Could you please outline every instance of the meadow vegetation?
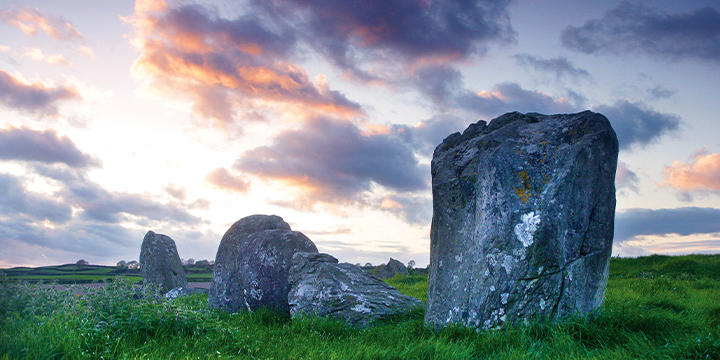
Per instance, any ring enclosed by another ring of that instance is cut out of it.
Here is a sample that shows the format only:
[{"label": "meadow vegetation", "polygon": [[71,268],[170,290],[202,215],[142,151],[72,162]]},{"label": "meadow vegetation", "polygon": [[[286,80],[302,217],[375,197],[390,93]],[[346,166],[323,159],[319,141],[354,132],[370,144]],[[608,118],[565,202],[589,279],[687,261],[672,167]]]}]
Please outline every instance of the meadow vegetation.
[{"label": "meadow vegetation", "polygon": [[[313,317],[292,320],[266,311],[252,313],[230,314],[207,308],[207,295],[196,295],[168,302],[146,292],[141,300],[132,300],[133,282],[121,277],[96,292],[74,296],[71,289],[60,291],[28,283],[0,280],[0,359],[262,359],[664,359],[720,359],[720,255],[692,255],[688,256],[652,256],[633,259],[615,258],[611,259],[611,274],[603,307],[590,319],[571,319],[556,325],[539,321],[526,325],[506,326],[496,329],[479,331],[455,326],[437,330],[424,326],[422,308],[364,329],[348,327],[339,322]],[[426,301],[427,279],[426,275],[396,276],[387,282],[404,293]]]}]

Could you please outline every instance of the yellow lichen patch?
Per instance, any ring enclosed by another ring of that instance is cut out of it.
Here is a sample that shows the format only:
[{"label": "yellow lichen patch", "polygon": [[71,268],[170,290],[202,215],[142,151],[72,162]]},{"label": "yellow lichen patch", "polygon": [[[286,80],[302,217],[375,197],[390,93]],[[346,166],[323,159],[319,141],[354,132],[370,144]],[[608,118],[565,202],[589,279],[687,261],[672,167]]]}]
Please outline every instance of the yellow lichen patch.
[{"label": "yellow lichen patch", "polygon": [[524,170],[518,173],[518,177],[519,177],[522,183],[522,187],[518,188],[513,187],[516,193],[521,199],[525,203],[530,196],[532,191],[531,189],[529,177],[527,171]]}]

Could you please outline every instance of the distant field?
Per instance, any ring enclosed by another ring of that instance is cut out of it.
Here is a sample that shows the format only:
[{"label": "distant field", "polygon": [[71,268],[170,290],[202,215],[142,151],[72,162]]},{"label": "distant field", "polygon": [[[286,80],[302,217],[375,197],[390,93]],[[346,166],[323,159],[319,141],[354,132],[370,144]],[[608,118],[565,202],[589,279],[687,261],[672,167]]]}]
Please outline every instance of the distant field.
[{"label": "distant field", "polygon": [[[41,282],[56,282],[59,284],[79,284],[99,282],[111,282],[118,276],[123,276],[128,280],[132,282],[138,282],[142,281],[141,273],[139,269],[129,269],[109,266],[97,265],[86,265],[67,264],[63,265],[58,265],[33,268],[21,267],[6,269],[0,269],[0,272],[4,273],[7,281],[15,282],[24,281],[32,283]],[[197,267],[192,265],[184,267],[188,282],[210,282],[212,275],[212,267]]]}]

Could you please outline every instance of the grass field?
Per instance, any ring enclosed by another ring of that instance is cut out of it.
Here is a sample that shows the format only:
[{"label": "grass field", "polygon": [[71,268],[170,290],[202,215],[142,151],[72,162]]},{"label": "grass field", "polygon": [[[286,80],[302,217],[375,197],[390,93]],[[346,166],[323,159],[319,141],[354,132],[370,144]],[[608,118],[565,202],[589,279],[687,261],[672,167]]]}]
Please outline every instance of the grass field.
[{"label": "grass field", "polygon": [[[49,266],[34,268],[21,267],[9,269],[0,269],[5,275],[7,281],[13,281],[18,282],[23,281],[32,283],[39,282],[51,282],[55,281],[59,284],[80,284],[98,282],[109,282],[114,280],[118,276],[122,276],[127,280],[138,283],[142,281],[142,276],[139,269],[131,269],[97,265],[85,265],[68,264],[64,265]],[[212,267],[194,266],[190,266],[184,266],[186,277],[189,282],[210,282],[212,275]]]},{"label": "grass field", "polygon": [[[720,255],[654,256],[633,259],[615,258],[611,259],[611,275],[602,309],[592,319],[572,319],[558,324],[536,323],[525,326],[506,326],[499,329],[480,331],[459,327],[450,327],[437,331],[424,326],[422,309],[365,329],[347,327],[341,323],[319,318],[287,319],[268,312],[230,314],[207,309],[207,295],[196,295],[171,302],[150,300],[131,301],[131,283],[121,277],[91,296],[76,296],[31,284],[3,281],[0,285],[0,359],[259,359],[701,359],[720,359]],[[427,279],[424,275],[390,278],[389,283],[405,293],[426,300]]]}]

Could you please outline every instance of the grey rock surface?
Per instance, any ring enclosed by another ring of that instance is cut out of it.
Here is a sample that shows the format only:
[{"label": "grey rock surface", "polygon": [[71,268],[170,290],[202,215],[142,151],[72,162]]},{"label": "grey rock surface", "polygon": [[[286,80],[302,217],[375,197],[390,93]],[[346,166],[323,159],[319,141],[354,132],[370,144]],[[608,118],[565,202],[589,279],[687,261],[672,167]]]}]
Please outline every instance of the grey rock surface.
[{"label": "grey rock surface", "polygon": [[600,114],[587,111],[578,114],[552,115],[509,113],[495,119],[488,125],[483,121],[471,125],[463,132],[450,135],[435,149],[431,166],[434,215],[431,228],[431,255],[426,323],[439,327],[448,324],[460,324],[472,327],[490,328],[506,323],[520,323],[540,317],[556,322],[573,314],[586,315],[601,307],[607,282],[614,227],[615,195],[614,183],[618,152],[617,137],[608,120]]},{"label": "grey rock surface", "polygon": [[405,265],[404,265],[399,261],[395,259],[391,258],[387,264],[381,266],[378,271],[376,276],[381,279],[389,279],[393,277],[398,274],[403,275],[408,275],[408,271]]},{"label": "grey rock surface", "polygon": [[143,240],[139,259],[143,282],[144,286],[157,286],[163,294],[164,293],[174,288],[187,285],[186,277],[174,240],[167,236],[162,234],[157,234],[152,231],[148,231]]},{"label": "grey rock surface", "polygon": [[317,248],[306,236],[299,232],[292,231],[290,227],[281,217],[273,215],[252,215],[235,222],[222,238],[216,257],[210,288],[208,302],[209,306],[231,312],[252,311],[265,307],[289,315],[290,311],[287,301],[289,286],[287,279],[293,256],[296,252],[317,252]]},{"label": "grey rock surface", "polygon": [[171,290],[164,294],[165,299],[172,301],[180,297],[188,296],[200,293],[208,293],[208,289],[196,288],[182,287],[178,287]]},{"label": "grey rock surface", "polygon": [[309,253],[296,253],[293,258],[293,264],[290,271],[289,280],[291,287],[288,297],[292,318],[306,315],[321,316],[343,321],[351,326],[365,327],[380,319],[407,312],[416,307],[424,306],[421,300],[406,295],[355,265],[347,263],[338,263],[337,259],[327,254]]}]

